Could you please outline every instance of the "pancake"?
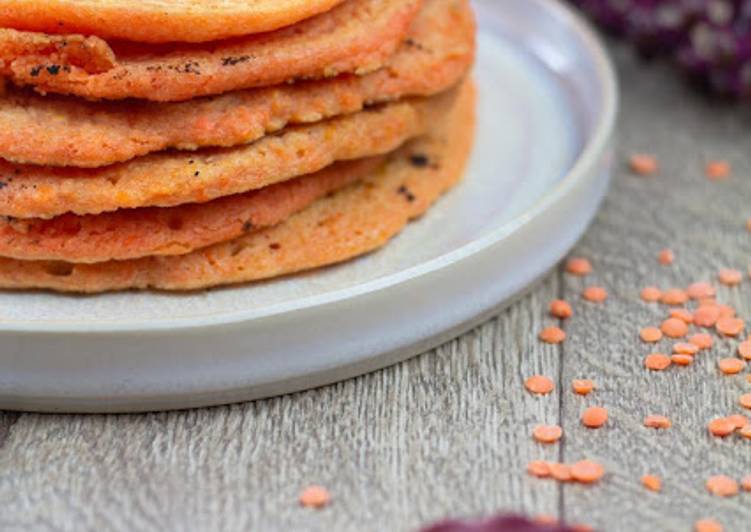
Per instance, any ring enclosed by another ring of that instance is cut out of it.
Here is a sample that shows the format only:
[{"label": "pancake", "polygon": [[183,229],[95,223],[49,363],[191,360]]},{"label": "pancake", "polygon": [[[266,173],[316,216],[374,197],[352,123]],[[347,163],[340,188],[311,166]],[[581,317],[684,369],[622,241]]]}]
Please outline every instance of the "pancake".
[{"label": "pancake", "polygon": [[241,91],[179,103],[157,103],[129,100],[117,102],[86,102],[74,97],[48,95],[43,97],[26,90],[9,89],[0,102],[0,157],[19,163],[56,166],[97,167],[124,161],[153,152],[173,148],[188,150],[211,146],[229,147],[251,142],[291,124],[308,123],[362,110],[365,105],[389,101],[408,96],[428,96],[442,91],[457,83],[472,64],[474,57],[474,18],[467,0],[427,0],[400,49],[385,68],[364,76],[344,75],[331,80],[307,82]]},{"label": "pancake", "polygon": [[467,83],[455,109],[435,126],[428,136],[411,142],[392,156],[386,165],[361,182],[319,201],[275,227],[248,234],[240,238],[177,257],[150,257],[142,259],[91,264],[0,259],[0,287],[14,289],[40,288],[85,293],[130,289],[190,290],[270,278],[337,263],[374,250],[384,245],[410,221],[424,213],[440,195],[460,179],[471,148],[474,128],[474,88]]},{"label": "pancake", "polygon": [[145,1],[119,0],[0,0],[0,26],[24,30],[53,33],[81,33],[139,42],[202,42],[274,30],[297,22],[328,10],[343,0],[153,0]]},{"label": "pancake", "polygon": [[[330,78],[342,73],[364,74],[381,68],[394,54],[405,37],[422,4],[422,0],[348,0],[333,10],[277,31],[203,44],[172,43],[159,45],[114,41],[103,47],[101,39],[88,50],[92,54],[84,65],[74,62],[63,49],[68,36],[61,43],[60,36],[4,29],[0,31],[0,74],[20,85],[30,85],[40,91],[75,95],[93,99],[122,99],[130,97],[158,101],[176,101],[241,89],[273,85],[301,78]],[[107,52],[101,59],[102,64],[114,54],[114,66],[103,71],[89,67],[97,63],[96,51]],[[46,38],[50,41],[49,47],[42,44]],[[28,48],[28,54],[17,53]]]},{"label": "pancake", "polygon": [[384,156],[338,163],[316,173],[282,182],[253,192],[220,198],[207,203],[182,205],[169,208],[126,209],[99,215],[80,216],[69,214],[48,220],[30,219],[0,219],[0,256],[29,260],[64,260],[70,262],[99,262],[137,258],[153,255],[179,255],[220,242],[226,241],[261,228],[276,225],[313,202],[365,176],[383,163]]},{"label": "pancake", "polygon": [[434,121],[446,113],[455,98],[456,89],[440,95],[425,99],[405,100],[311,125],[288,128],[276,135],[267,136],[252,144],[235,148],[203,150],[199,152],[159,152],[116,165],[95,169],[62,168],[14,165],[0,160],[0,215],[22,218],[49,218],[69,212],[77,214],[97,214],[118,209],[154,206],[166,207],[188,203],[205,202],[220,197],[260,188],[295,177],[315,172],[337,161],[357,159],[390,152],[408,140],[425,133]]}]

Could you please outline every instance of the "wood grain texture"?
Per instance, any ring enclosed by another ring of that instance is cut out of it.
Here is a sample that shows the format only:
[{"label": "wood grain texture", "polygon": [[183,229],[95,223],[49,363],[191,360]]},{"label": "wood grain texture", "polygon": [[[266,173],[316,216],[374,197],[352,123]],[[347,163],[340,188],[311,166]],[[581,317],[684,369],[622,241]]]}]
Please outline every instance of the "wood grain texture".
[{"label": "wood grain texture", "polygon": [[[734,342],[723,341],[689,368],[647,375],[640,362],[649,350],[636,339],[639,327],[660,322],[665,309],[640,302],[637,292],[647,284],[682,286],[696,279],[711,279],[723,265],[745,269],[751,252],[751,236],[743,227],[751,212],[751,163],[747,156],[751,126],[748,110],[707,101],[684,86],[666,66],[642,67],[624,48],[614,47],[623,83],[620,161],[634,151],[656,152],[663,171],[655,178],[636,178],[620,167],[602,212],[575,252],[592,258],[597,273],[585,281],[556,272],[507,311],[468,334],[416,359],[373,374],[318,390],[255,403],[185,412],[131,416],[0,415],[0,530],[247,530],[406,531],[446,515],[478,515],[504,510],[551,514],[614,531],[653,530],[688,531],[698,516],[717,516],[730,531],[749,529],[751,493],[724,500],[705,494],[704,481],[709,474],[724,473],[738,478],[751,472],[751,442],[710,439],[703,428],[710,417],[736,412],[737,395],[750,386],[740,377],[719,377],[715,359],[732,351]],[[599,486],[582,487],[529,478],[523,470],[530,459],[575,461],[586,456],[604,462],[609,474]],[[535,335],[551,321],[545,316],[548,301],[561,295],[572,301],[577,315],[565,324],[570,339],[561,347],[541,346]],[[310,483],[322,483],[334,493],[333,505],[317,513],[297,506],[298,490]],[[547,448],[530,440],[531,429],[540,422],[564,424],[565,440]],[[612,417],[606,428],[592,432],[579,424],[581,409],[594,403],[608,407]],[[726,158],[734,164],[734,177],[723,183],[708,183],[702,176],[703,163],[712,158]],[[557,379],[556,393],[539,399],[523,392],[523,380],[537,372]],[[720,296],[749,317],[751,281],[737,289],[721,288]],[[600,307],[580,301],[580,290],[589,283],[606,285],[612,297]],[[657,434],[640,426],[644,415],[662,412],[673,419],[674,429]],[[572,395],[569,381],[583,377],[596,379],[599,389],[587,399]],[[651,495],[640,486],[639,477],[648,471],[665,477],[664,493]],[[658,266],[655,254],[669,244],[678,258],[672,267]]]}]

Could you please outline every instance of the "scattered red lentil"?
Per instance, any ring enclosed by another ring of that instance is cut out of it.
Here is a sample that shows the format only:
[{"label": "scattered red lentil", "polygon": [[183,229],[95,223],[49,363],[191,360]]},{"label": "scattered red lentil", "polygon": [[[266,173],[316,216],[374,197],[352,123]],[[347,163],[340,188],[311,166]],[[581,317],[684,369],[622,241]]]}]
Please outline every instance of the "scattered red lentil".
[{"label": "scattered red lentil", "polygon": [[566,334],[561,328],[557,327],[547,327],[540,332],[539,337],[543,342],[551,344],[558,344],[562,342],[566,339]]},{"label": "scattered red lentil", "polygon": [[747,393],[740,396],[739,401],[740,406],[747,409],[751,409],[751,393]]},{"label": "scattered red lentil", "polygon": [[540,443],[545,443],[547,444],[554,443],[560,440],[563,434],[562,427],[554,425],[552,426],[540,425],[533,430],[533,436],[536,441]]},{"label": "scattered red lentil", "polygon": [[721,524],[713,519],[701,519],[696,521],[694,525],[694,532],[723,532],[723,528]]},{"label": "scattered red lentil", "polygon": [[745,475],[741,481],[741,486],[744,491],[751,491],[751,475]]},{"label": "scattered red lentil", "polygon": [[710,283],[702,281],[693,283],[687,288],[687,294],[689,298],[696,300],[714,297],[716,294],[716,290]]},{"label": "scattered red lentil", "polygon": [[673,353],[683,355],[695,355],[699,352],[699,347],[692,343],[688,342],[679,342],[673,345]]},{"label": "scattered red lentil", "polygon": [[536,375],[529,378],[525,381],[525,385],[526,389],[532,393],[537,394],[542,394],[544,395],[550,393],[554,389],[554,385],[553,381],[549,378],[544,376]]},{"label": "scattered red lentil", "polygon": [[640,330],[640,337],[644,342],[651,343],[655,343],[661,340],[663,335],[662,331],[656,327],[645,327]]},{"label": "scattered red lentil", "polygon": [[608,413],[607,409],[600,407],[589,407],[582,413],[582,423],[589,428],[600,428],[608,421]]},{"label": "scattered red lentil", "polygon": [[662,292],[659,288],[652,286],[648,286],[643,289],[640,294],[641,299],[646,302],[656,302],[660,300],[662,296]]},{"label": "scattered red lentil", "polygon": [[716,475],[709,478],[706,482],[706,488],[713,495],[725,497],[737,495],[739,490],[738,483],[733,479],[724,475]]},{"label": "scattered red lentil", "polygon": [[746,360],[751,360],[751,340],[747,339],[739,344],[737,350],[739,356]]},{"label": "scattered red lentil", "polygon": [[633,154],[629,160],[629,165],[632,171],[637,174],[643,176],[654,175],[658,170],[658,164],[655,156],[648,154]]},{"label": "scattered red lentil", "polygon": [[588,460],[582,460],[571,465],[570,471],[573,479],[579,482],[587,484],[593,483],[599,481],[604,476],[605,471],[603,466],[595,462]]},{"label": "scattered red lentil", "polygon": [[549,307],[549,311],[551,315],[557,318],[562,319],[566,319],[572,316],[573,312],[570,304],[563,300],[555,300],[550,303]]},{"label": "scattered red lentil", "polygon": [[731,171],[731,167],[729,163],[725,161],[716,161],[711,161],[705,165],[705,175],[709,180],[715,181],[725,179],[730,175]]},{"label": "scattered red lentil", "polygon": [[738,431],[741,436],[746,439],[751,439],[751,425],[747,425],[743,427]]},{"label": "scattered red lentil", "polygon": [[645,488],[651,491],[656,492],[660,492],[662,488],[662,481],[660,477],[653,475],[645,475],[641,477],[641,482]]},{"label": "scattered red lentil", "polygon": [[595,529],[591,526],[584,524],[579,523],[581,524],[572,524],[570,527],[572,531],[573,532],[594,532]]},{"label": "scattered red lentil", "polygon": [[723,358],[718,361],[718,366],[721,372],[726,375],[734,375],[739,373],[745,369],[746,364],[743,360],[736,358]]},{"label": "scattered red lentil", "polygon": [[678,289],[672,288],[674,289],[669,289],[664,292],[661,298],[661,303],[672,306],[676,306],[685,304],[688,300],[688,296],[685,291]]},{"label": "scattered red lentil", "polygon": [[736,428],[732,421],[731,421],[726,418],[715,418],[708,423],[707,427],[711,435],[718,437],[724,437],[729,435],[733,433],[736,429]]},{"label": "scattered red lentil", "polygon": [[701,327],[714,327],[720,316],[720,311],[718,307],[714,306],[701,306],[694,311],[694,324]]},{"label": "scattered red lentil", "polygon": [[587,395],[593,391],[595,386],[594,382],[592,380],[584,379],[577,379],[572,381],[572,387],[575,394],[582,395]]},{"label": "scattered red lentil", "polygon": [[736,315],[736,310],[731,307],[727,305],[723,304],[718,304],[716,305],[720,312],[720,318],[733,317],[737,316]]},{"label": "scattered red lentil", "polygon": [[659,252],[658,257],[658,261],[663,265],[671,265],[674,261],[674,254],[672,250],[668,249],[664,249]]},{"label": "scattered red lentil", "polygon": [[671,338],[680,338],[685,336],[688,332],[688,325],[683,321],[679,319],[675,318],[668,318],[662,323],[660,328],[663,333],[667,336]]},{"label": "scattered red lentil", "polygon": [[741,318],[727,317],[722,317],[717,322],[715,326],[718,332],[726,336],[736,336],[744,330],[745,326],[745,322]]},{"label": "scattered red lentil", "polygon": [[538,515],[533,518],[533,520],[536,524],[545,525],[554,525],[558,524],[558,520],[556,517],[549,515]]},{"label": "scattered red lentil", "polygon": [[661,371],[666,369],[671,365],[671,361],[669,357],[664,354],[660,353],[653,353],[648,355],[645,359],[644,363],[646,368],[655,371]]},{"label": "scattered red lentil", "polygon": [[721,269],[718,274],[718,278],[721,283],[728,286],[732,286],[740,284],[742,281],[743,275],[741,271],[733,269]]},{"label": "scattered red lentil", "polygon": [[735,427],[736,430],[740,429],[748,425],[749,421],[747,417],[741,414],[734,414],[726,417],[727,420],[731,422]]},{"label": "scattered red lentil", "polygon": [[672,423],[666,416],[658,415],[650,415],[645,418],[644,422],[644,426],[649,428],[662,429],[667,429],[672,427]]},{"label": "scattered red lentil", "polygon": [[571,257],[567,262],[566,267],[566,271],[571,274],[579,276],[585,276],[591,273],[593,269],[591,264],[589,260],[585,258],[579,257]]},{"label": "scattered red lentil", "polygon": [[299,501],[302,506],[312,508],[321,508],[328,505],[331,501],[331,497],[328,491],[323,487],[315,485],[312,485],[302,491],[299,497]]},{"label": "scattered red lentil", "polygon": [[550,477],[550,469],[548,463],[544,461],[539,460],[535,460],[528,463],[527,468],[527,472],[531,475],[541,478]]},{"label": "scattered red lentil", "polygon": [[603,288],[598,286],[591,286],[584,289],[582,296],[588,301],[598,303],[602,303],[607,299],[608,295],[607,291]]},{"label": "scattered red lentil", "polygon": [[698,333],[693,335],[689,338],[689,342],[697,346],[700,350],[709,349],[713,346],[713,340],[712,336],[706,333]]},{"label": "scattered red lentil", "polygon": [[558,481],[565,482],[572,480],[571,467],[565,464],[550,462],[548,465],[551,477]]},{"label": "scattered red lentil", "polygon": [[672,363],[679,366],[687,366],[692,365],[694,361],[693,356],[685,354],[675,354],[670,357]]},{"label": "scattered red lentil", "polygon": [[673,318],[678,319],[688,324],[693,323],[693,313],[687,309],[679,308],[677,309],[671,309],[669,315]]}]

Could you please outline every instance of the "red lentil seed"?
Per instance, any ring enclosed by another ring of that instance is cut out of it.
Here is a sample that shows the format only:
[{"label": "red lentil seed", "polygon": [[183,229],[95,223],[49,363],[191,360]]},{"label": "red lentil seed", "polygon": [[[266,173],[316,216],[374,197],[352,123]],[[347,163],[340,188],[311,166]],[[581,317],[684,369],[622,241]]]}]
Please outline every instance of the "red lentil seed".
[{"label": "red lentil seed", "polygon": [[655,492],[660,492],[662,488],[662,481],[660,477],[653,475],[645,475],[641,477],[641,482],[644,487],[649,490]]},{"label": "red lentil seed", "polygon": [[331,501],[331,497],[328,491],[323,486],[312,485],[302,491],[299,497],[300,504],[305,507],[318,509],[328,505]]},{"label": "red lentil seed", "polygon": [[697,346],[701,350],[710,349],[713,344],[713,340],[712,336],[706,333],[698,333],[693,335],[689,338],[689,342]]},{"label": "red lentil seed", "polygon": [[603,288],[598,286],[591,286],[584,289],[582,296],[588,301],[596,303],[602,303],[607,299],[608,295],[607,291]]},{"label": "red lentil seed", "polygon": [[550,477],[550,469],[548,463],[544,461],[539,460],[535,460],[528,463],[527,468],[527,472],[531,475],[541,478]]},{"label": "red lentil seed", "polygon": [[737,313],[735,309],[727,305],[723,304],[718,304],[717,307],[720,311],[720,318],[735,317]]},{"label": "red lentil seed", "polygon": [[644,422],[644,426],[649,428],[660,429],[667,429],[672,427],[672,423],[666,416],[658,415],[650,415],[645,418]]},{"label": "red lentil seed", "polygon": [[741,271],[733,269],[721,269],[718,274],[718,280],[723,284],[727,286],[733,286],[737,285],[741,283],[743,278],[743,274]]},{"label": "red lentil seed", "polygon": [[554,425],[552,426],[540,425],[533,430],[533,436],[536,441],[540,443],[549,444],[554,443],[560,440],[563,434],[562,427]]},{"label": "red lentil seed", "polygon": [[656,302],[660,300],[662,296],[662,292],[659,288],[652,286],[648,286],[643,289],[640,294],[641,299],[646,302]]},{"label": "red lentil seed", "polygon": [[672,363],[679,366],[688,366],[693,364],[694,360],[691,355],[683,354],[675,354],[670,357]]},{"label": "red lentil seed", "polygon": [[658,170],[658,165],[656,157],[650,154],[633,154],[629,160],[630,169],[636,174],[642,176],[654,175]]},{"label": "red lentil seed", "polygon": [[595,462],[588,460],[582,460],[571,465],[571,474],[574,480],[582,483],[589,484],[599,481],[605,475],[605,470],[603,466]]},{"label": "red lentil seed", "polygon": [[741,482],[741,486],[744,491],[751,491],[751,475],[747,475],[742,478]]},{"label": "red lentil seed", "polygon": [[569,482],[572,478],[571,469],[569,465],[554,462],[550,462],[548,465],[550,472],[550,476],[556,480],[562,482]]},{"label": "red lentil seed", "polygon": [[709,478],[706,482],[706,489],[712,494],[717,496],[726,497],[737,495],[739,490],[738,483],[733,479],[724,475],[716,475]]},{"label": "red lentil seed", "polygon": [[722,317],[717,322],[715,326],[716,329],[720,334],[733,337],[738,335],[745,329],[745,321],[739,318],[727,317]]},{"label": "red lentil seed", "polygon": [[572,316],[573,312],[570,304],[563,300],[555,300],[550,303],[549,307],[549,311],[551,315],[557,318],[562,319],[566,319]]},{"label": "red lentil seed", "polygon": [[748,425],[749,421],[747,417],[741,414],[734,414],[726,417],[727,420],[733,424],[736,430],[742,429],[744,427]]},{"label": "red lentil seed", "polygon": [[728,375],[734,375],[739,373],[745,369],[746,365],[744,361],[737,358],[723,358],[718,361],[718,367],[723,374]]},{"label": "red lentil seed", "polygon": [[743,438],[747,439],[751,439],[751,425],[746,425],[738,430],[738,432]]},{"label": "red lentil seed", "polygon": [[671,338],[680,338],[686,336],[689,331],[688,326],[685,322],[679,319],[675,318],[668,318],[662,323],[660,328],[663,334]]},{"label": "red lentil seed", "polygon": [[725,161],[716,161],[711,161],[705,165],[705,176],[710,180],[714,181],[726,179],[730,175],[731,171],[731,167],[729,163]]},{"label": "red lentil seed", "polygon": [[720,523],[712,519],[701,519],[696,521],[694,525],[694,532],[723,532],[723,528]]},{"label": "red lentil seed", "polygon": [[547,327],[540,332],[539,336],[540,340],[546,343],[553,344],[558,344],[562,342],[566,339],[566,334],[563,330],[558,327]]},{"label": "red lentil seed", "polygon": [[700,327],[706,327],[704,328],[714,327],[720,317],[720,311],[718,307],[714,306],[701,306],[694,311],[694,324]]},{"label": "red lentil seed", "polygon": [[582,413],[582,423],[589,428],[600,428],[608,421],[608,413],[607,409],[600,407],[589,407]]},{"label": "red lentil seed", "polygon": [[580,276],[585,276],[589,274],[593,271],[592,265],[588,259],[581,257],[572,257],[567,261],[566,266],[566,271],[570,274]]},{"label": "red lentil seed", "polygon": [[654,343],[658,342],[662,339],[663,335],[662,331],[656,327],[645,327],[640,330],[640,336],[641,340],[647,343]]},{"label": "red lentil seed", "polygon": [[671,318],[679,319],[687,324],[693,324],[693,313],[686,309],[679,308],[677,309],[671,309],[669,314]]},{"label": "red lentil seed", "polygon": [[579,395],[587,395],[593,391],[595,387],[595,383],[591,380],[585,379],[577,379],[572,381],[572,388],[574,392]]},{"label": "red lentil seed", "polygon": [[710,283],[702,281],[693,283],[687,288],[687,294],[689,298],[696,300],[713,297],[716,295],[716,290]]},{"label": "red lentil seed", "polygon": [[529,378],[525,381],[525,388],[530,392],[535,394],[546,395],[553,391],[554,387],[554,382],[549,378],[544,376],[536,375]]},{"label": "red lentil seed", "polygon": [[742,407],[747,409],[751,409],[751,393],[747,393],[742,395],[739,397],[739,403]]},{"label": "red lentil seed", "polygon": [[571,527],[572,532],[595,532],[595,529],[591,526],[584,524],[579,523],[581,524],[572,524]]},{"label": "red lentil seed", "polygon": [[708,430],[712,436],[719,437],[724,437],[729,435],[733,433],[736,429],[735,425],[731,421],[726,418],[715,418],[709,422],[707,426]]},{"label": "red lentil seed", "polygon": [[668,249],[664,249],[659,252],[658,257],[658,261],[663,265],[669,265],[673,264],[675,258],[672,250]]},{"label": "red lentil seed", "polygon": [[667,356],[661,353],[653,353],[648,355],[645,359],[644,363],[646,368],[653,371],[661,371],[667,369],[671,364],[671,359]]},{"label": "red lentil seed", "polygon": [[673,288],[668,290],[664,291],[660,301],[664,304],[672,306],[677,306],[685,304],[688,300],[688,296],[685,291],[678,289]]},{"label": "red lentil seed", "polygon": [[699,347],[692,343],[688,342],[680,342],[673,345],[673,354],[690,355],[692,356],[697,354],[699,350]]},{"label": "red lentil seed", "polygon": [[751,360],[751,340],[747,339],[739,344],[737,350],[739,356],[746,360]]}]

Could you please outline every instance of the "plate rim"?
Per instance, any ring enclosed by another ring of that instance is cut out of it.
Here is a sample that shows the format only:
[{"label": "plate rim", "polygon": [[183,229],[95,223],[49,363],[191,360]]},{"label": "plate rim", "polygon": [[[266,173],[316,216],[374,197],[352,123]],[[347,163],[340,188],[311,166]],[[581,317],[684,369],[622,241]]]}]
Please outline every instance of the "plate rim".
[{"label": "plate rim", "polygon": [[379,291],[448,267],[493,245],[521,229],[544,212],[561,198],[596,166],[601,155],[613,136],[619,105],[619,93],[615,69],[603,44],[590,24],[570,7],[558,1],[540,0],[525,0],[537,4],[550,12],[571,28],[571,32],[581,39],[593,62],[597,78],[602,85],[602,109],[583,148],[565,175],[521,214],[478,238],[442,255],[405,269],[352,287],[337,289],[320,295],[308,296],[282,303],[267,306],[262,309],[247,309],[217,313],[217,315],[191,316],[153,321],[116,320],[99,322],[80,320],[68,322],[49,321],[29,322],[0,322],[0,333],[27,333],[48,334],[71,333],[100,334],[119,333],[146,333],[198,329],[206,327],[230,325],[308,310]]}]

